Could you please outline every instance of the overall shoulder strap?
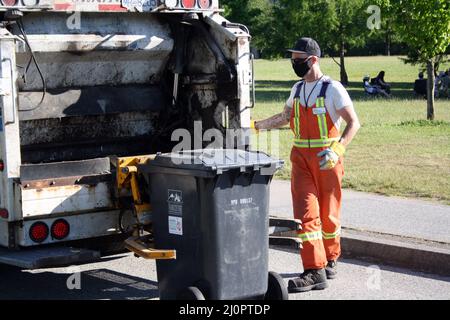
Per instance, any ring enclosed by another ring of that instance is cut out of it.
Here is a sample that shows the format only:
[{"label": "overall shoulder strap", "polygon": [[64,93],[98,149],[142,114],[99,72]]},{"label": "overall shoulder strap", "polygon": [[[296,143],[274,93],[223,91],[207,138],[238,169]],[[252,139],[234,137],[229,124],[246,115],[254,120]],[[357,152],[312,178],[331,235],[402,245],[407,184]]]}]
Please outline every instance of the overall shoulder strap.
[{"label": "overall shoulder strap", "polygon": [[297,98],[301,97],[300,96],[300,92],[303,85],[304,81],[302,81],[298,83],[294,97],[294,99]]},{"label": "overall shoulder strap", "polygon": [[329,80],[325,80],[322,84],[321,90],[319,96],[317,97],[321,97],[325,98],[326,96],[326,92],[328,87],[331,83],[331,81]]}]

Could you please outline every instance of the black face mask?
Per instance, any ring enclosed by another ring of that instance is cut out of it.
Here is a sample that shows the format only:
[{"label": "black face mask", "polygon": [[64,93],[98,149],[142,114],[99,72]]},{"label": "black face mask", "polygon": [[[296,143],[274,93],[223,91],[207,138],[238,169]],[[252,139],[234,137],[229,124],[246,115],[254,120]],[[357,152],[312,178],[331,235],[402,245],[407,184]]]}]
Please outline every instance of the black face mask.
[{"label": "black face mask", "polygon": [[294,61],[292,64],[293,69],[296,74],[298,77],[302,78],[308,73],[311,68],[308,64],[309,59],[303,62]]}]

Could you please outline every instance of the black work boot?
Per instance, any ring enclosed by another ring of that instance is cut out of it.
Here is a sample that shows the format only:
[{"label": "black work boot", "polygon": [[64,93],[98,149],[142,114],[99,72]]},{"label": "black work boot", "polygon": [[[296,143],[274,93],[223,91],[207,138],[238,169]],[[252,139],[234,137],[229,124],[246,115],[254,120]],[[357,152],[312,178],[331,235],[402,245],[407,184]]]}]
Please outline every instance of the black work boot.
[{"label": "black work boot", "polygon": [[318,270],[310,269],[312,270],[307,270],[297,278],[290,280],[288,284],[288,288],[289,292],[304,292],[312,290],[320,290],[324,289],[328,287],[325,269],[316,269]]},{"label": "black work boot", "polygon": [[326,273],[327,279],[335,279],[337,275],[337,261],[331,260],[332,261],[328,261],[328,263],[325,269]]}]

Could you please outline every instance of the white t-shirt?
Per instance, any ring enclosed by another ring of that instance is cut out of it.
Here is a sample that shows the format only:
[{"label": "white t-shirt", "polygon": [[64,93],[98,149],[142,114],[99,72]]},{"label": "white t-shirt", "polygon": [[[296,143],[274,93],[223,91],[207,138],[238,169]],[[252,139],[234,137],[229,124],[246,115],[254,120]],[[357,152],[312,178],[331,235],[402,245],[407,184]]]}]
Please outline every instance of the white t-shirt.
[{"label": "white t-shirt", "polygon": [[[339,131],[342,119],[337,113],[337,110],[347,107],[353,108],[353,103],[347,91],[340,82],[332,80],[330,77],[324,76],[321,79],[313,82],[304,82],[299,95],[301,105],[305,106],[305,95],[307,100],[309,95],[310,95],[308,102],[308,108],[314,105],[321,90],[323,81],[328,80],[331,82],[326,91],[325,106],[335,126]],[[286,102],[286,107],[292,108],[293,100],[300,80],[292,88],[290,96]],[[310,92],[314,87],[314,92]]]}]

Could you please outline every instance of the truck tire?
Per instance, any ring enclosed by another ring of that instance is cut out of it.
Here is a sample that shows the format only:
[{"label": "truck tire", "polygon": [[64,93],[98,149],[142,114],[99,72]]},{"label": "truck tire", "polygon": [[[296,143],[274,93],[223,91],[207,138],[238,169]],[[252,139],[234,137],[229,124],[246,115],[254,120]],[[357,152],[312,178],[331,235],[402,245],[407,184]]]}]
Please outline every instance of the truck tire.
[{"label": "truck tire", "polygon": [[264,300],[289,300],[289,297],[287,287],[283,279],[278,273],[271,271],[270,271],[268,275],[268,288],[266,293],[264,297]]},{"label": "truck tire", "polygon": [[193,287],[188,287],[180,292],[178,295],[177,299],[180,300],[206,300],[204,296],[200,290],[196,287],[191,286]]}]

